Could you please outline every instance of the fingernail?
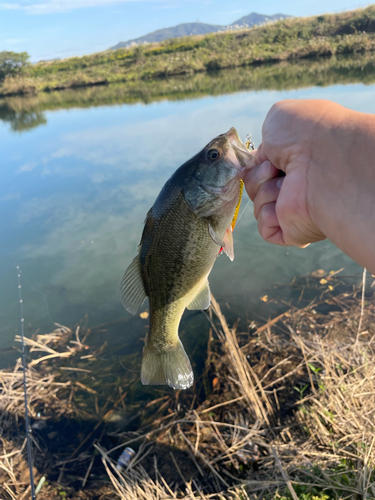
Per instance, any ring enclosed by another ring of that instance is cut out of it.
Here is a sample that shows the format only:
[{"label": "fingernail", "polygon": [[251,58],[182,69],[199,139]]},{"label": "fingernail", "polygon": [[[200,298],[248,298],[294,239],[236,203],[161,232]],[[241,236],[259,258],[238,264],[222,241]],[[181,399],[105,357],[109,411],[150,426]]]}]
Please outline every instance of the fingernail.
[{"label": "fingernail", "polygon": [[286,177],[281,177],[277,179],[276,184],[277,188],[279,188],[280,189],[285,178]]},{"label": "fingernail", "polygon": [[267,160],[266,160],[258,167],[257,174],[256,174],[258,181],[262,181],[267,178],[267,177],[269,174],[271,165],[269,161]]}]

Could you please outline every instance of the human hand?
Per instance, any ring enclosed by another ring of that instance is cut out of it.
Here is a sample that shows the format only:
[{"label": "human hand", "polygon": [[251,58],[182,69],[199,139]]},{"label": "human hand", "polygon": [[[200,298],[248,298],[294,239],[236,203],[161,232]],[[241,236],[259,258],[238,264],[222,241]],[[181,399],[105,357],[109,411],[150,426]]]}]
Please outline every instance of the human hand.
[{"label": "human hand", "polygon": [[[312,217],[313,208],[310,201],[314,193],[310,193],[313,187],[309,181],[309,175],[314,159],[315,136],[320,122],[325,112],[324,105],[317,113],[317,104],[323,101],[301,101],[287,100],[275,104],[270,110],[265,120],[262,131],[263,141],[255,155],[255,159],[258,165],[250,170],[244,180],[248,194],[254,203],[254,214],[258,222],[258,228],[261,235],[266,241],[281,245],[289,245],[304,247],[313,242],[327,238]],[[280,172],[284,172],[285,176],[280,178]],[[315,164],[313,168],[318,168]]]},{"label": "human hand", "polygon": [[[276,103],[270,110],[262,127],[262,143],[255,154],[255,160],[258,165],[247,172],[244,181],[249,196],[254,202],[254,211],[260,234],[266,241],[277,244],[304,247],[311,243],[328,238],[351,257],[370,271],[375,272],[375,174],[375,116],[350,110],[331,101],[317,100],[287,100]],[[279,177],[280,172],[284,172],[285,177]]]}]

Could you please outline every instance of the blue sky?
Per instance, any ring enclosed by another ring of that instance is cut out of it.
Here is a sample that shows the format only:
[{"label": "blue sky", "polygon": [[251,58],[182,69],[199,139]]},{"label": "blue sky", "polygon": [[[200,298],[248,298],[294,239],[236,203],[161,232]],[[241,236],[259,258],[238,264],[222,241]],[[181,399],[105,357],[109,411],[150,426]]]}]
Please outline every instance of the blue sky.
[{"label": "blue sky", "polygon": [[287,2],[278,0],[264,0],[260,3],[241,0],[81,0],[0,0],[0,50],[27,51],[30,55],[32,61],[81,55],[105,50],[119,42],[140,36],[160,28],[172,26],[180,23],[198,21],[213,24],[229,24],[243,16],[253,12],[265,14],[283,13],[296,16],[306,16],[329,12],[336,12],[363,7],[369,4],[360,4],[353,0],[291,0]]}]

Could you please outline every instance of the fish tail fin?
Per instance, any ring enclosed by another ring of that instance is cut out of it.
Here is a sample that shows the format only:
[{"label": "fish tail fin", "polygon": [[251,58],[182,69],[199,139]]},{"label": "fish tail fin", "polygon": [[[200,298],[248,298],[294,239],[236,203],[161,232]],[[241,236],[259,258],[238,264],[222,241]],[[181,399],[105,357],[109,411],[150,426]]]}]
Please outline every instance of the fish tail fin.
[{"label": "fish tail fin", "polygon": [[141,374],[141,380],[144,385],[168,385],[175,389],[187,389],[192,386],[194,379],[192,368],[188,357],[180,340],[178,338],[178,343],[167,347],[161,351],[154,348],[149,344],[144,347]]}]

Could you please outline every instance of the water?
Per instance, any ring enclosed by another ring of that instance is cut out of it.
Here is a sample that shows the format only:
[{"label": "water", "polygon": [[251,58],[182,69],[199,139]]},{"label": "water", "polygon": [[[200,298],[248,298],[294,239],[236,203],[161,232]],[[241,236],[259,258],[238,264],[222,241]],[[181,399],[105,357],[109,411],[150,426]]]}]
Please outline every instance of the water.
[{"label": "water", "polygon": [[[118,289],[122,274],[136,253],[145,216],[163,185],[174,170],[215,136],[235,126],[243,140],[248,132],[257,146],[260,142],[262,122],[271,105],[281,99],[323,98],[333,100],[354,110],[375,113],[375,69],[372,61],[359,64],[357,60],[350,65],[347,61],[334,71],[324,62],[302,63],[299,68],[280,66],[276,78],[268,73],[254,84],[253,80],[257,70],[198,76],[196,80],[173,82],[158,96],[127,94],[122,86],[74,91],[30,98],[14,98],[0,101],[0,144],[1,158],[0,183],[0,350],[12,347],[18,328],[16,265],[21,265],[24,278],[23,289],[26,327],[29,334],[37,329],[48,332],[55,322],[70,326],[87,314],[90,325],[112,322],[129,316],[120,303]],[[304,275],[320,268],[330,271],[345,267],[345,274],[360,274],[361,268],[329,242],[321,242],[303,250],[269,245],[260,238],[250,204],[235,230],[235,259],[232,264],[225,255],[219,258],[210,277],[211,290],[216,297],[234,307],[261,304],[259,298],[276,283],[287,283],[296,275]],[[122,333],[124,340],[139,333],[125,323]],[[7,364],[15,357],[4,351],[0,363]],[[320,70],[325,65],[325,81]],[[288,70],[294,81],[287,80]]]}]

